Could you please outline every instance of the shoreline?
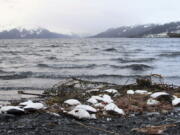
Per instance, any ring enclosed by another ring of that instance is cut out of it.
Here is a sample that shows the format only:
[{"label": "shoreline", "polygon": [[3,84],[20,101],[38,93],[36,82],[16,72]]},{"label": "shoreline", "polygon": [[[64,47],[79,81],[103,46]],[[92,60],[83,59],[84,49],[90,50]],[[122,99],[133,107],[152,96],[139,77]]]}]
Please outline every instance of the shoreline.
[{"label": "shoreline", "polygon": [[[7,100],[8,98],[7,94],[11,94],[12,97],[21,103],[23,101],[32,100],[36,102],[40,102],[45,103],[47,108],[44,110],[37,110],[34,112],[26,112],[22,115],[6,114],[0,114],[0,125],[3,125],[3,128],[0,128],[0,134],[4,135],[9,134],[13,134],[24,135],[25,133],[28,135],[33,135],[37,134],[41,135],[50,134],[58,135],[63,134],[71,135],[80,134],[95,135],[102,134],[107,135],[111,134],[122,135],[142,135],[143,128],[148,129],[148,125],[157,132],[157,127],[162,128],[163,133],[170,135],[180,135],[180,106],[173,107],[169,102],[171,95],[177,94],[175,95],[179,96],[180,92],[180,88],[164,84],[155,84],[145,79],[140,79],[136,81],[136,84],[123,85],[119,85],[107,83],[99,82],[94,82],[76,79],[67,79],[60,82],[56,84],[50,89],[44,91],[25,91],[28,93],[40,94],[44,94],[47,96],[39,98],[40,97],[35,96],[20,94],[16,90],[10,91],[3,91],[0,96]],[[105,94],[110,96],[115,104],[119,107],[125,111],[125,115],[120,115],[113,112],[109,112],[103,111],[103,108],[95,108],[100,111],[96,113],[96,119],[83,119],[67,114],[68,110],[72,108],[64,104],[65,100],[72,99],[74,98],[78,100],[83,104],[87,104],[86,101],[88,98],[95,95],[97,96],[100,94]],[[154,105],[151,107],[145,106],[146,100],[154,93],[163,91],[164,90],[170,94],[164,98],[158,106]],[[131,89],[135,90],[139,90],[139,93],[128,96],[126,92]],[[117,89],[117,93],[110,93]],[[147,130],[144,134],[152,131]],[[104,90],[110,90],[106,92]],[[141,105],[143,102],[143,106]],[[144,91],[149,90],[146,92]]]},{"label": "shoreline", "polygon": [[[1,105],[5,105],[10,104],[11,101],[15,101],[26,100],[32,100],[38,98],[38,96],[33,95],[29,95],[19,94],[18,91],[20,90],[1,90],[0,93],[0,103]],[[38,94],[42,94],[43,92],[43,90],[25,90],[26,92],[31,93]]]}]

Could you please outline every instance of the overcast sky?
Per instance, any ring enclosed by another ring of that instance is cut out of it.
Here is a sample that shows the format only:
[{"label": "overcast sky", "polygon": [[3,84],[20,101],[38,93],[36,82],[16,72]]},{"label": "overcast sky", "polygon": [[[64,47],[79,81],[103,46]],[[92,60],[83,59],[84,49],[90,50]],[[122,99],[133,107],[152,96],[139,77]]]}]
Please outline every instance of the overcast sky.
[{"label": "overcast sky", "polygon": [[33,27],[37,26],[44,27],[53,31],[64,33],[72,33],[70,32],[79,33],[97,33],[113,27],[118,27],[124,25],[131,25],[147,23],[163,23],[173,21],[180,21],[180,10],[179,6],[180,4],[180,0],[0,0],[0,29],[4,29],[18,26]]}]

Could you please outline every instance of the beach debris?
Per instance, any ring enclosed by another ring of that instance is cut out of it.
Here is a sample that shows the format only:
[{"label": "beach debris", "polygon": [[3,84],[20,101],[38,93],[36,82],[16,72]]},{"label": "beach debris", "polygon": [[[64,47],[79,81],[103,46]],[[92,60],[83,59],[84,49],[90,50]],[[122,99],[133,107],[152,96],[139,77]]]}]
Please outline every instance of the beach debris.
[{"label": "beach debris", "polygon": [[28,101],[20,103],[19,105],[21,106],[25,106],[29,104],[33,103],[32,100],[28,100]]},{"label": "beach debris", "polygon": [[21,106],[25,106],[23,108],[26,110],[30,110],[28,111],[33,110],[38,110],[45,109],[45,106],[41,103],[34,103],[32,100],[28,100],[28,101],[20,103],[19,105]]},{"label": "beach debris", "polygon": [[170,95],[166,92],[156,92],[152,94],[151,97],[156,99],[157,98],[161,96],[168,96]]},{"label": "beach debris", "polygon": [[99,89],[90,89],[92,90],[88,90],[87,93],[94,93],[99,92]]},{"label": "beach debris", "polygon": [[45,106],[41,103],[36,103],[30,102],[23,108],[26,110],[31,111],[38,110],[45,109]]},{"label": "beach debris", "polygon": [[148,94],[148,91],[146,90],[135,90],[135,94],[140,94],[145,95],[143,94]]},{"label": "beach debris", "polygon": [[79,119],[91,119],[92,117],[89,113],[89,112],[83,109],[73,109],[72,111],[68,112],[68,114],[75,117]]},{"label": "beach debris", "polygon": [[31,95],[41,97],[45,97],[47,95],[43,94],[33,93],[29,93],[28,91],[28,93],[23,91],[18,91],[18,94],[29,95]]},{"label": "beach debris", "polygon": [[96,103],[98,104],[94,104],[94,107],[100,108],[104,108],[106,104],[102,103]]},{"label": "beach debris", "polygon": [[103,102],[108,103],[112,103],[113,101],[109,95],[103,94],[104,95],[93,96],[89,99],[96,101],[94,100],[97,100],[97,102]]},{"label": "beach debris", "polygon": [[172,101],[172,105],[175,106],[180,106],[180,98],[179,98],[175,96],[173,96],[174,98]]},{"label": "beach debris", "polygon": [[57,117],[61,116],[57,113],[51,112],[47,112],[49,114]]},{"label": "beach debris", "polygon": [[[45,110],[56,114],[66,113],[64,114],[70,113],[76,115],[84,111],[88,112],[89,115],[85,115],[90,119],[95,118],[96,114],[99,117],[105,117],[122,115],[142,114],[148,112],[158,112],[162,113],[167,112],[173,109],[173,106],[179,106],[179,99],[176,97],[173,99],[169,93],[165,92],[153,92],[155,91],[166,90],[165,87],[157,84],[152,84],[152,87],[148,88],[147,85],[142,87],[136,84],[130,85],[118,86],[110,84],[86,81],[75,79],[71,79],[71,80],[63,82],[60,84],[55,85],[52,89],[44,91],[47,97],[44,103],[48,105],[48,109]],[[38,110],[44,109],[44,105],[41,103],[36,103],[30,100],[20,103],[19,106],[27,112],[29,113],[29,110]],[[171,93],[172,94],[178,93],[177,89],[176,91]],[[120,95],[119,91],[120,91],[124,94]],[[81,118],[81,116],[76,116],[77,118]],[[168,97],[168,103],[166,101]],[[156,90],[156,85],[157,85],[157,89]],[[161,99],[163,99],[163,103]]]},{"label": "beach debris", "polygon": [[94,108],[88,105],[78,105],[74,108],[77,109],[83,109],[89,112],[93,112],[94,113],[98,111]]},{"label": "beach debris", "polygon": [[96,98],[92,97],[88,99],[87,102],[93,104],[97,104],[98,102]]},{"label": "beach debris", "polygon": [[173,127],[177,126],[174,124],[164,124],[166,125],[154,126],[149,126],[142,128],[134,128],[130,131],[135,131],[141,133],[143,133],[151,135],[160,135],[164,133],[164,130],[165,132],[168,128]]},{"label": "beach debris", "polygon": [[151,98],[147,100],[147,105],[158,105],[160,102],[154,99]]},{"label": "beach debris", "polygon": [[156,92],[152,94],[151,93],[150,97],[159,101],[163,101],[172,102],[172,97],[169,93],[165,92]]},{"label": "beach debris", "polygon": [[130,95],[134,95],[135,94],[134,90],[127,90],[127,94]]},{"label": "beach debris", "polygon": [[65,94],[67,95],[77,93],[77,91],[79,92],[83,92],[94,89],[99,89],[108,85],[109,86],[115,86],[112,84],[104,83],[88,81],[86,80],[82,80],[75,78],[70,78],[72,79],[68,79],[62,80],[58,83],[54,85],[51,89],[45,90],[44,93],[46,95],[61,96]]},{"label": "beach debris", "polygon": [[81,104],[80,101],[79,101],[75,99],[69,99],[65,101],[64,102],[64,103],[69,105],[72,106],[80,105]]},{"label": "beach debris", "polygon": [[18,106],[3,106],[2,108],[1,106],[0,112],[2,113],[13,114],[17,115],[22,114],[24,114],[24,109],[23,109]]},{"label": "beach debris", "polygon": [[123,109],[121,109],[116,105],[113,103],[111,103],[107,105],[103,108],[107,111],[116,112],[118,114],[125,115],[125,111],[124,113]]},{"label": "beach debris", "polygon": [[139,78],[135,80],[137,81],[136,82],[138,86],[143,87],[150,87],[152,85],[152,81],[151,78]]},{"label": "beach debris", "polygon": [[102,97],[102,101],[106,103],[112,103],[113,101],[109,95],[103,94],[105,95],[99,95]]},{"label": "beach debris", "polygon": [[118,91],[114,89],[106,89],[108,90],[103,90],[106,92],[111,94],[115,94],[119,92]]}]

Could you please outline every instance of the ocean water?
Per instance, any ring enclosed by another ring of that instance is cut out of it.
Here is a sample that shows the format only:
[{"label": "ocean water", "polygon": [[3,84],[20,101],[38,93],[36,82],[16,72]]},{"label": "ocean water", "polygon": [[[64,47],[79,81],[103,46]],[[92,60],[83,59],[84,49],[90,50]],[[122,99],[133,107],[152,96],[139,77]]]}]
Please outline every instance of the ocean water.
[{"label": "ocean water", "polygon": [[180,39],[152,38],[136,39],[132,38],[106,39],[38,39],[16,40],[0,40],[0,90],[40,90],[48,88],[62,79],[67,78],[74,77],[91,80],[108,82],[120,84],[133,83],[138,76],[145,76],[149,74],[160,74],[164,77],[164,81],[170,84],[180,85]]}]

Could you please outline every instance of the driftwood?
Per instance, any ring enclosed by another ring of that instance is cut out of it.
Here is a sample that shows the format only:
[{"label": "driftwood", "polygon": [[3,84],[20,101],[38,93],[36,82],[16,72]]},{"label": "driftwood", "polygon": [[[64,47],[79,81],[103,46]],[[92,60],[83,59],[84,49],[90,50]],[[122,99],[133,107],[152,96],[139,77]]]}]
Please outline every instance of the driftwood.
[{"label": "driftwood", "polygon": [[42,97],[44,97],[48,95],[42,94],[30,93],[29,93],[22,91],[18,91],[18,94],[28,95],[32,95]]}]

